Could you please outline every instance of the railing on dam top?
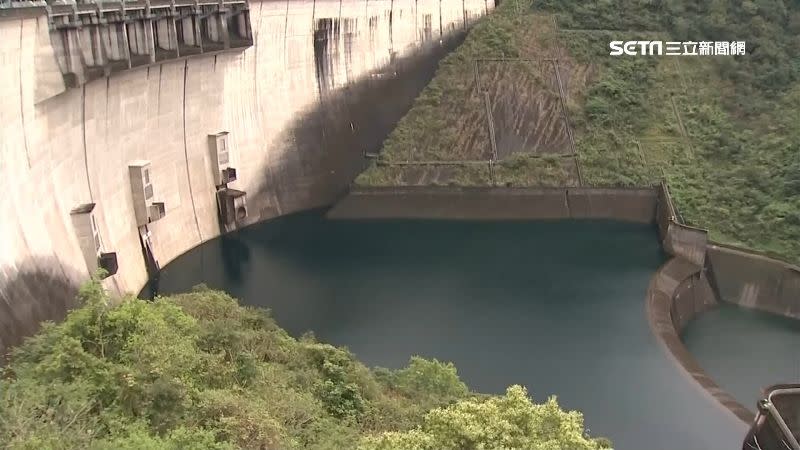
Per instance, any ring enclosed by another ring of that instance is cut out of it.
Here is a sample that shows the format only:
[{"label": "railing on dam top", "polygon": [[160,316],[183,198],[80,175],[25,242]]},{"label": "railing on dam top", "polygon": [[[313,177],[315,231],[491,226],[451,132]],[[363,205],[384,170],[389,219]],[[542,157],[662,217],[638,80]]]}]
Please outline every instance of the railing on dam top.
[{"label": "railing on dam top", "polygon": [[45,9],[48,16],[51,42],[67,87],[78,86],[92,80],[119,71],[184,57],[229,50],[243,49],[254,45],[247,0],[121,0],[99,1],[45,1],[31,2],[0,0],[0,9]]}]

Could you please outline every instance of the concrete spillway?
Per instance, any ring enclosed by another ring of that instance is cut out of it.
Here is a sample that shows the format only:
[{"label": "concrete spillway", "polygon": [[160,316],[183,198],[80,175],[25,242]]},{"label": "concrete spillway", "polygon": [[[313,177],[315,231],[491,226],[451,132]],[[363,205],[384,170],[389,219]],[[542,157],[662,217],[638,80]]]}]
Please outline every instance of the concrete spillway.
[{"label": "concrete spillway", "polygon": [[[68,88],[59,65],[60,47],[52,43],[46,14],[0,16],[0,175],[8,185],[0,200],[0,353],[34,330],[41,319],[59,319],[69,307],[77,284],[90,276],[84,235],[76,231],[76,214],[89,212],[97,250],[116,253],[119,271],[103,283],[116,293],[137,292],[147,281],[146,257],[162,265],[231,227],[221,223],[218,207],[219,170],[209,151],[209,136],[225,132],[236,177],[229,188],[247,193],[247,216],[236,216],[234,228],[294,211],[332,202],[362,166],[362,153],[374,151],[431,76],[437,62],[475,20],[494,8],[492,0],[352,0],[262,1],[249,3],[253,45],[244,50],[173,59],[121,71]],[[163,206],[163,218],[142,223],[131,184],[134,162],[149,161],[150,194]],[[92,203],[94,208],[74,209]]]}]

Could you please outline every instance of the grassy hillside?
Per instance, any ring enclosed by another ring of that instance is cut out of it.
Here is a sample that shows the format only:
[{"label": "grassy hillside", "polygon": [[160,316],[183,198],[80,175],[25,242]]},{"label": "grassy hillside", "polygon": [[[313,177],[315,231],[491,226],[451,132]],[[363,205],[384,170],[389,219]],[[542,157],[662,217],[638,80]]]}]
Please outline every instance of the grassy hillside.
[{"label": "grassy hillside", "polygon": [[[470,393],[452,365],[413,357],[406,369],[368,369],[346,350],[315,341],[311,336],[297,341],[280,328],[265,310],[242,307],[226,294],[199,287],[191,293],[148,301],[129,298],[114,307],[97,282],[82,287],[79,298],[83,306],[71,312],[62,324],[47,324],[40,333],[16,349],[0,380],[0,442],[3,448],[39,450],[60,449],[222,450],[227,449],[395,449],[410,443],[420,449],[497,448],[501,443],[559,450],[596,450],[608,444],[607,439],[594,440],[585,435],[581,413],[561,411],[554,399],[537,406],[522,388],[513,386],[505,396],[488,396]],[[486,411],[472,416],[465,412]]]},{"label": "grassy hillside", "polygon": [[[443,61],[436,76],[386,142],[380,158],[356,182],[367,185],[394,185],[401,184],[642,186],[667,178],[685,222],[710,229],[712,239],[755,248],[800,262],[800,50],[800,3],[770,0],[750,1],[717,0],[700,4],[686,0],[659,1],[583,2],[575,0],[506,0],[471,32],[463,46]],[[609,40],[747,41],[747,56],[608,57]]]}]

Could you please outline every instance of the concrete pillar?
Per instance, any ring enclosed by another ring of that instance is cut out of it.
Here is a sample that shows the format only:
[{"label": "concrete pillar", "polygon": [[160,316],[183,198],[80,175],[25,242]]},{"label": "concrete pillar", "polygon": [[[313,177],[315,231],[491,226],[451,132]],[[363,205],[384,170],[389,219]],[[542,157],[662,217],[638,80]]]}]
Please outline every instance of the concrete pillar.
[{"label": "concrete pillar", "polygon": [[222,9],[216,14],[219,27],[219,32],[223,45],[225,49],[230,49],[230,38],[227,25],[227,11]]},{"label": "concrete pillar", "polygon": [[174,47],[171,47],[175,50],[178,57],[180,56],[180,48],[178,42],[176,20],[173,16],[166,19],[168,26],[170,44]]},{"label": "concrete pillar", "polygon": [[95,45],[93,45],[93,50],[97,63],[102,66],[108,64],[111,58],[110,55],[108,37],[108,30],[107,25],[96,25],[92,27]]},{"label": "concrete pillar", "polygon": [[126,59],[124,49],[126,42],[123,38],[122,27],[120,24],[110,24],[109,28],[110,48],[109,58],[118,61]]},{"label": "concrete pillar", "polygon": [[194,40],[202,53],[204,51],[203,46],[201,30],[201,21],[200,17],[201,11],[199,8],[195,8],[194,13],[191,19],[192,25],[194,32]]},{"label": "concrete pillar", "polygon": [[219,17],[217,13],[213,13],[207,20],[208,30],[208,35],[211,40],[215,42],[221,42],[221,37],[219,23]]},{"label": "concrete pillar", "polygon": [[94,37],[91,29],[87,27],[83,28],[80,28],[75,31],[78,38],[78,46],[83,64],[88,67],[95,65],[95,56],[92,47],[94,43]]},{"label": "concrete pillar", "polygon": [[127,62],[128,69],[132,67],[130,48],[131,43],[128,34],[128,26],[124,22],[119,25],[121,45],[122,56]]},{"label": "concrete pillar", "polygon": [[146,19],[143,24],[145,39],[144,39],[147,52],[149,56],[150,63],[154,63],[156,55],[155,54],[155,39],[153,33],[153,19]]},{"label": "concrete pillar", "polygon": [[186,18],[180,19],[182,27],[181,28],[181,38],[185,44],[193,46],[197,46],[197,42],[195,40],[195,35],[193,25],[193,17],[188,17]]},{"label": "concrete pillar", "polygon": [[66,73],[71,72],[70,58],[69,51],[69,47],[67,44],[66,33],[62,30],[54,30],[49,32],[50,41],[52,42],[54,53],[61,73]]},{"label": "concrete pillar", "polygon": [[171,43],[171,37],[172,31],[169,26],[168,22],[164,18],[156,19],[157,41],[157,48],[168,50],[172,50]]},{"label": "concrete pillar", "polygon": [[[237,37],[245,39],[249,39],[249,36],[247,36],[247,14],[243,12],[236,16],[237,28]],[[242,31],[244,31],[244,35],[241,34]]]},{"label": "concrete pillar", "polygon": [[96,33],[99,44],[97,48],[98,53],[102,54],[103,63],[107,63],[111,60],[115,59],[114,55],[117,53],[114,48],[114,41],[112,36],[113,32],[112,28],[107,24],[101,24],[96,26]]},{"label": "concrete pillar", "polygon": [[65,46],[68,50],[68,55],[67,57],[70,70],[75,76],[75,80],[78,85],[82,84],[86,82],[84,70],[84,65],[85,61],[81,45],[82,42],[79,29],[64,29],[64,38]]},{"label": "concrete pillar", "polygon": [[137,21],[130,24],[130,28],[129,43],[135,54],[140,55],[149,55],[149,50],[146,32],[146,28],[150,25],[149,24]]}]

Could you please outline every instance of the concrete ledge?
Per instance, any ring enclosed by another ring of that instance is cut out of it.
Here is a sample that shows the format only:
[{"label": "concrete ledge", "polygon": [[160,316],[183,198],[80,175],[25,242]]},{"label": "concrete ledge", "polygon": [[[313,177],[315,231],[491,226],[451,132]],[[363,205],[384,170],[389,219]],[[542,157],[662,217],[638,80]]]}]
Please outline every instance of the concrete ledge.
[{"label": "concrete ledge", "polygon": [[33,5],[32,3],[28,5],[4,7],[0,8],[0,21],[6,19],[15,20],[33,18],[47,15],[47,9],[43,6]]},{"label": "concrete ledge", "polygon": [[679,331],[695,315],[713,306],[715,302],[710,287],[701,267],[681,258],[673,258],[668,261],[655,273],[648,287],[646,309],[649,324],[657,339],[696,382],[709,394],[731,413],[747,424],[751,423],[756,415],[746,408],[716,384],[706,373],[693,357],[680,339]]},{"label": "concrete ledge", "polygon": [[466,187],[361,187],[355,188],[329,211],[327,217],[333,219],[394,219],[398,218],[421,219],[510,220],[586,219],[608,219],[647,223],[653,223],[655,219],[657,192],[652,189],[545,188]]},{"label": "concrete ledge", "polygon": [[610,219],[637,222],[651,223],[655,220],[657,196],[656,190],[652,189],[597,188],[568,188],[566,193],[568,198],[570,217],[578,219]]}]

